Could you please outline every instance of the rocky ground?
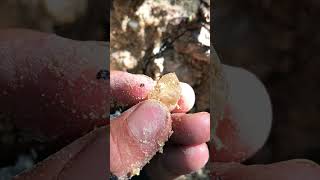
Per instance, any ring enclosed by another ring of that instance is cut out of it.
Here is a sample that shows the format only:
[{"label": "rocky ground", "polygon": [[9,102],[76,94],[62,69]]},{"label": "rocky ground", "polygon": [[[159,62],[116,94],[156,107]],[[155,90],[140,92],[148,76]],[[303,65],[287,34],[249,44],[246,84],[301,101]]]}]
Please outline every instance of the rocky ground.
[{"label": "rocky ground", "polygon": [[210,21],[209,4],[198,0],[182,1],[156,1],[148,0],[137,3],[132,3],[120,0],[113,2],[113,7],[110,20],[111,28],[110,36],[111,60],[111,70],[118,70],[127,71],[133,73],[142,73],[157,79],[162,75],[172,71],[176,73],[180,81],[189,83],[196,91],[197,101],[194,111],[209,111],[209,99],[207,98],[209,94],[209,83],[205,80],[208,78],[210,45]]}]

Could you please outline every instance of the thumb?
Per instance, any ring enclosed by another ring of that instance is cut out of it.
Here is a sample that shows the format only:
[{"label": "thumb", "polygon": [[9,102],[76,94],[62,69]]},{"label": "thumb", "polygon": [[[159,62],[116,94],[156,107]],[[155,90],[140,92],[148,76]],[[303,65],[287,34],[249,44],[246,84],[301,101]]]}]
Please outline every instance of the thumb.
[{"label": "thumb", "polygon": [[151,159],[162,147],[172,133],[172,130],[170,114],[168,110],[165,106],[154,100],[147,100],[138,104],[125,112],[120,116],[111,121],[110,126],[110,169],[113,174],[119,177],[133,176],[139,174],[140,169],[151,160]]}]

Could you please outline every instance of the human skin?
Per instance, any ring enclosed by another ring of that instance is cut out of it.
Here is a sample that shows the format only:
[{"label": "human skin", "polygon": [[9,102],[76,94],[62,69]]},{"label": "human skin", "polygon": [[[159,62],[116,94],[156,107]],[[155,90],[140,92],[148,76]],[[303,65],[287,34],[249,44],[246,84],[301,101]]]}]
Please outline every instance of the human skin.
[{"label": "human skin", "polygon": [[247,166],[239,163],[255,154],[264,144],[269,134],[271,127],[272,116],[271,103],[265,88],[258,78],[251,73],[243,69],[224,65],[223,67],[230,85],[229,98],[224,114],[224,118],[218,124],[216,135],[224,146],[223,148],[219,148],[212,143],[209,143],[210,155],[210,161],[207,165],[211,173],[210,179],[215,180],[268,180],[272,179],[277,180],[294,180],[298,179],[311,180],[315,180],[320,178],[320,166],[310,160],[298,159],[291,160],[269,164],[251,165]]},{"label": "human skin", "polygon": [[215,132],[215,139],[209,143],[210,151],[210,158],[219,162],[241,162],[247,159],[253,155],[263,146],[269,135],[271,129],[272,119],[271,101],[267,92],[264,86],[255,75],[243,69],[224,65],[223,67],[227,82],[230,82],[228,86],[228,102],[225,108],[224,116],[223,120],[217,120],[217,128]]},{"label": "human skin", "polygon": [[[29,124],[21,122],[17,128],[33,130],[38,134],[45,135],[49,139],[68,141],[79,138],[69,145],[36,166],[31,170],[20,175],[15,179],[44,179],[63,179],[108,179],[108,164],[110,156],[108,145],[109,138],[106,138],[105,133],[110,131],[109,126],[100,128],[88,133],[95,125],[109,124],[107,120],[99,119],[89,123],[84,117],[77,121],[70,121],[76,119],[72,112],[62,113],[40,113],[38,108],[46,102],[36,101],[42,92],[35,91],[42,87],[65,93],[64,97],[59,97],[64,103],[73,107],[77,104],[82,105],[77,107],[79,111],[90,111],[91,107],[86,105],[87,103],[100,106],[106,105],[100,100],[109,98],[106,88],[108,81],[96,80],[95,76],[97,71],[101,69],[102,64],[93,65],[80,63],[82,58],[89,59],[101,60],[100,56],[94,56],[100,53],[83,53],[83,50],[94,50],[101,49],[104,55],[105,48],[99,43],[92,43],[78,42],[47,34],[23,30],[9,30],[0,32],[1,63],[7,62],[9,64],[1,64],[0,77],[1,91],[10,80],[10,75],[23,70],[23,81],[18,82],[24,84],[16,89],[16,94],[12,94],[5,102],[2,98],[10,91],[2,94],[0,103],[4,109],[9,109],[20,114],[21,118],[26,111],[35,117]],[[207,132],[201,133],[191,127],[208,127],[208,114],[203,113],[188,115],[182,114],[169,115],[171,122],[171,126],[175,131],[164,149],[165,153],[154,158],[146,169],[149,176],[161,178],[173,178],[201,168],[208,158],[207,147],[202,143],[208,140]],[[46,76],[46,71],[41,71],[42,79],[35,84],[26,80],[28,76],[33,76],[32,72],[39,72],[39,68],[43,70],[52,59],[60,61],[70,61],[69,65],[61,64],[66,76]],[[96,81],[94,90],[84,99],[79,98],[83,86],[90,88],[86,85],[89,79]],[[59,89],[60,85],[55,82],[65,82],[64,78],[73,79],[78,83],[69,89]],[[307,168],[300,168],[299,174],[305,172],[316,179],[319,178]],[[28,61],[43,62],[29,67]],[[168,113],[157,104],[152,104],[160,111]],[[286,173],[289,177],[295,177],[296,171]],[[122,131],[117,131],[112,135],[121,137]],[[189,134],[190,142],[182,138]],[[247,179],[256,174],[246,173]],[[168,126],[170,119],[162,119]],[[82,74],[87,78],[78,81]],[[301,167],[309,167],[309,165],[301,163]],[[276,163],[266,167],[278,167]],[[71,65],[78,68],[68,69]],[[9,103],[17,106],[5,106]],[[69,126],[65,126],[65,122],[70,122]],[[53,109],[60,107],[52,105]],[[289,165],[287,170],[294,167]],[[121,118],[115,121],[122,122]],[[132,97],[139,95],[133,93]],[[231,106],[236,103],[229,102]],[[28,109],[22,110],[28,105]],[[234,120],[238,119],[233,115]],[[68,95],[72,98],[68,100]],[[177,144],[180,148],[175,148]],[[191,152],[185,154],[182,152]],[[142,103],[150,103],[147,101]]]},{"label": "human skin", "polygon": [[106,61],[105,54],[108,49],[104,43],[100,42],[80,42],[67,39],[51,34],[41,33],[28,30],[13,29],[11,30],[2,30],[0,34],[0,87],[1,91],[0,96],[1,99],[0,108],[2,112],[11,113],[15,114],[13,121],[15,127],[27,133],[34,137],[41,137],[46,141],[50,141],[69,142],[89,131],[95,126],[108,123],[109,103],[107,99],[109,88],[109,83],[101,79],[96,79],[97,72],[105,68]]},{"label": "human skin", "polygon": [[[108,177],[106,171],[109,157],[107,153],[107,127],[101,128],[89,133],[95,127],[108,125],[109,119],[109,104],[108,99],[109,81],[96,78],[97,72],[105,68],[106,62],[105,55],[108,49],[104,42],[78,42],[51,34],[19,29],[10,29],[0,31],[0,106],[1,112],[11,113],[15,115],[11,122],[17,131],[24,133],[29,140],[42,140],[48,145],[54,145],[65,146],[75,140],[76,141],[37,165],[34,169],[23,174],[16,179],[43,179],[43,175],[48,179],[55,179],[58,175],[60,179],[87,179],[91,177],[95,179],[104,179]],[[92,168],[86,168],[90,164]]]},{"label": "human skin", "polygon": [[[45,141],[65,144],[82,136],[92,130],[94,126],[107,125],[110,120],[91,117],[89,113],[93,110],[100,116],[108,112],[109,108],[109,81],[96,79],[96,73],[104,68],[106,49],[103,43],[81,42],[65,39],[55,35],[26,30],[3,30],[0,35],[1,62],[0,81],[2,93],[0,105],[3,111],[8,111],[18,115],[13,122],[17,129],[34,133],[33,137],[45,137]],[[42,179],[44,174],[47,179],[58,177],[62,179],[94,177],[104,179],[108,176],[107,169],[109,154],[107,146],[108,142],[102,132],[110,129],[106,127],[92,132],[79,139],[39,164],[31,170],[20,175],[15,179]],[[194,103],[194,97],[190,99],[180,99],[180,112],[188,111]],[[209,114],[203,113],[188,117],[179,117],[179,119],[203,119],[198,122],[209,123]],[[209,137],[209,126],[205,125],[206,135],[199,138],[195,137],[195,142],[206,142]],[[203,144],[205,157],[198,164],[197,169],[203,166],[208,158],[207,146]],[[193,93],[193,89],[186,85],[182,85],[186,91]],[[110,133],[120,137],[124,132]],[[77,114],[84,112],[84,116],[78,117]],[[135,92],[127,91],[134,97]],[[124,78],[119,75],[118,82]],[[120,98],[122,94],[113,96]],[[145,88],[149,86],[146,83]]]},{"label": "human skin", "polygon": [[[295,178],[297,174],[302,174],[306,173],[303,177],[307,176],[312,178],[309,180],[317,179],[317,168],[310,169],[310,164],[306,163],[302,163],[298,166],[295,165],[296,161],[290,161],[286,162],[281,162],[283,163],[282,167],[277,164],[266,165],[265,168],[273,170],[268,172],[264,170],[264,166],[260,165],[261,166],[251,166],[247,167],[243,165],[236,164],[235,168],[226,168],[225,169],[226,165],[220,163],[215,163],[214,166],[209,166],[213,173],[212,179],[219,177],[223,178],[227,177],[231,180],[233,179],[237,179],[242,176],[244,179],[251,178],[255,178],[259,179],[269,177],[265,175],[267,174],[272,180],[272,177],[280,177],[279,174],[274,172],[283,172],[281,168],[286,170],[288,172],[284,175],[289,178]],[[166,164],[162,157],[157,157],[152,161],[150,165],[147,169],[152,177],[157,177],[160,179],[171,177],[172,179],[182,172],[175,174],[176,169],[184,171],[188,171],[188,168],[184,169],[186,167],[179,168],[179,161],[174,161],[170,158],[181,155],[178,150],[177,154],[172,153],[171,156],[167,156],[169,160],[166,161],[171,165]],[[75,174],[71,176],[80,177],[84,177],[82,176],[87,174],[80,171],[75,171],[74,170]],[[259,170],[260,172],[260,177],[255,173]],[[317,165],[312,163],[313,167],[317,167]],[[196,156],[202,155],[200,154],[195,153]],[[298,170],[300,171],[290,171],[294,169]],[[157,169],[154,171],[152,171],[152,168]],[[83,155],[78,157],[84,157]],[[87,166],[91,166],[87,164]],[[284,167],[288,167],[287,169]],[[176,163],[172,162],[178,162]],[[227,170],[230,169],[230,171]]]},{"label": "human skin", "polygon": [[214,180],[220,179],[221,180],[272,180],[302,180],[300,179],[309,180],[315,180],[319,179],[320,175],[320,166],[312,161],[303,159],[295,159],[291,160],[285,161],[264,165],[253,165],[247,166],[237,163],[214,163],[210,165],[211,172],[211,179]]},{"label": "human skin", "polygon": [[[194,93],[191,87],[181,82],[182,95],[178,103],[180,113],[170,113],[166,107],[153,100],[147,100],[134,106],[125,112],[120,116],[111,121],[110,147],[111,149],[110,155],[111,159],[110,164],[110,169],[112,173],[118,176],[124,176],[133,169],[132,164],[136,168],[142,167],[150,160],[148,157],[152,156],[160,149],[159,144],[164,144],[173,129],[173,133],[167,145],[165,145],[163,154],[151,160],[150,164],[146,168],[149,176],[153,178],[170,179],[192,172],[201,168],[205,165],[208,160],[209,155],[206,143],[210,137],[210,120],[209,113],[204,112],[192,114],[186,114],[187,111],[191,109],[194,103]],[[112,101],[119,102],[122,104],[135,104],[146,98],[148,93],[155,84],[151,78],[143,75],[135,75],[123,72],[116,71],[111,73],[111,77],[110,81]],[[147,137],[138,130],[147,129],[153,129],[153,134]],[[119,95],[118,92],[130,92]],[[185,141],[187,135],[190,141]],[[135,122],[133,128],[131,128],[133,122]],[[144,86],[139,86],[142,82]],[[156,175],[161,172],[161,176]]]}]

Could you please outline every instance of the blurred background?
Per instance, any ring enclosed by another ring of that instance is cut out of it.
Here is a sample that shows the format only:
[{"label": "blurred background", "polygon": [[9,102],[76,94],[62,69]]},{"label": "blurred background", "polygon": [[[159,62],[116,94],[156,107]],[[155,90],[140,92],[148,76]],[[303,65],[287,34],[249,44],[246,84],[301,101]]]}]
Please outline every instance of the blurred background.
[{"label": "blurred background", "polygon": [[320,163],[320,97],[318,93],[320,89],[319,78],[319,69],[320,65],[319,56],[320,32],[318,23],[320,15],[320,1],[312,0],[307,1],[287,0],[244,0],[240,1],[234,0],[215,0],[213,14],[213,29],[216,49],[220,56],[223,63],[244,68],[250,71],[259,77],[265,85],[270,95],[273,106],[273,125],[271,134],[265,146],[253,157],[245,163],[267,163],[297,158],[306,158]]},{"label": "blurred background", "polygon": [[109,20],[109,7],[109,2],[105,0],[0,0],[0,28],[25,28],[34,29],[40,31],[55,33],[61,36],[71,38],[69,39],[84,40],[107,40],[109,36],[109,28],[106,28]]},{"label": "blurred background", "polygon": [[[0,29],[17,28],[25,28],[45,32],[54,33],[60,36],[75,40],[104,41],[109,41],[109,2],[106,0],[0,0]],[[4,114],[0,113],[0,180],[9,180],[14,175],[27,168],[31,168],[35,163],[42,160],[51,154],[61,149],[62,145],[54,145],[43,142],[27,142],[21,141],[19,134],[12,125],[9,118]]]}]

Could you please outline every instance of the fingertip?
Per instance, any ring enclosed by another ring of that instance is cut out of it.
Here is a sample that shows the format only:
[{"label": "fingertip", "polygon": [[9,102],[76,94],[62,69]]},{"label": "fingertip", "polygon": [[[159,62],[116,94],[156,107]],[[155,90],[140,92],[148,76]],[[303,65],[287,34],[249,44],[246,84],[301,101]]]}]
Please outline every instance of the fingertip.
[{"label": "fingertip", "polygon": [[181,92],[181,96],[177,104],[178,104],[177,106],[172,112],[176,113],[180,113],[187,112],[192,109],[193,105],[194,107],[195,99],[195,93],[193,89],[189,84],[182,82],[180,82]]},{"label": "fingertip", "polygon": [[210,140],[210,114],[206,112],[198,112],[200,113],[190,114],[181,114],[183,113],[172,114],[172,125],[174,133],[173,134],[170,140],[176,144],[187,145],[191,145],[204,143]]},{"label": "fingertip", "polygon": [[163,160],[163,165],[165,169],[166,169],[173,174],[177,175],[177,176],[190,173],[198,170],[204,167],[208,161],[209,157],[209,151],[207,146],[204,142],[203,144],[192,146],[171,147],[165,152],[165,156]]},{"label": "fingertip", "polygon": [[112,101],[115,102],[120,105],[126,105],[124,106],[132,105],[136,104],[146,99],[148,95],[148,94],[152,89],[153,88],[155,83],[154,82],[150,77],[144,75],[136,74],[132,74],[127,72],[119,71],[111,71],[110,76],[110,93]]},{"label": "fingertip", "polygon": [[232,161],[240,162],[250,157],[262,147],[266,141],[270,133],[272,122],[272,111],[270,99],[265,87],[254,74],[242,69],[229,66],[224,66],[227,79],[229,83],[229,97],[228,103],[225,108],[224,118],[220,121],[218,121],[214,136],[214,141],[209,143],[211,156],[216,161],[223,161],[221,162]]}]

